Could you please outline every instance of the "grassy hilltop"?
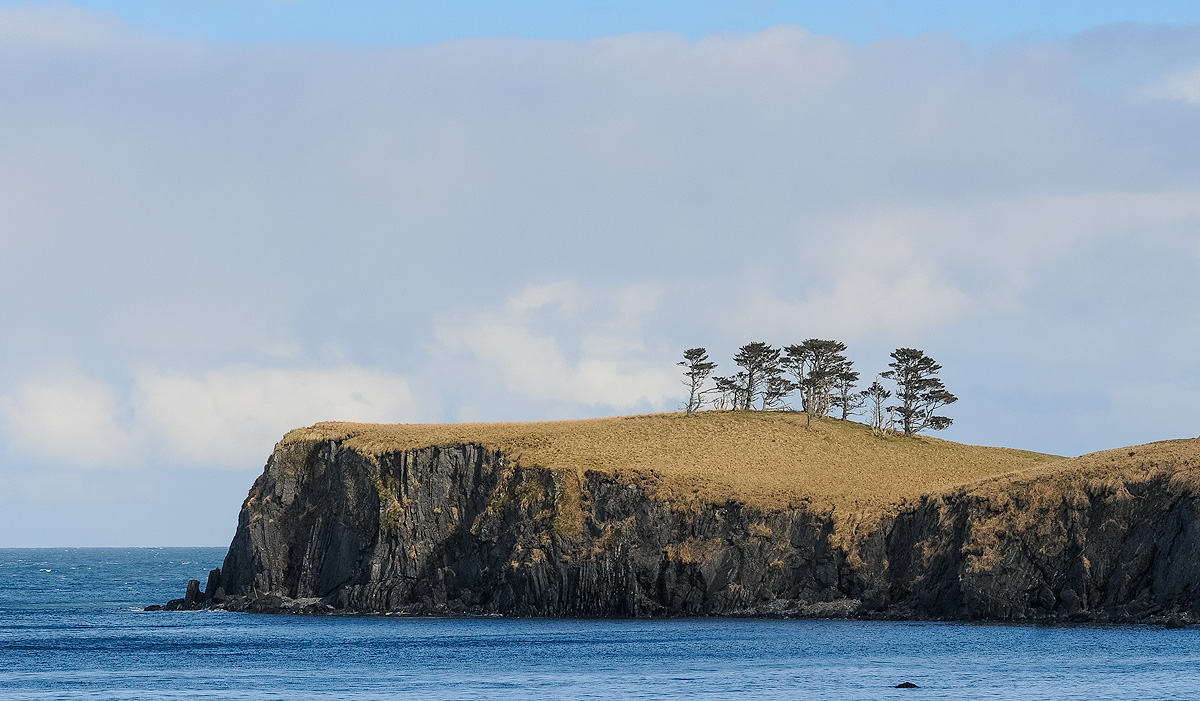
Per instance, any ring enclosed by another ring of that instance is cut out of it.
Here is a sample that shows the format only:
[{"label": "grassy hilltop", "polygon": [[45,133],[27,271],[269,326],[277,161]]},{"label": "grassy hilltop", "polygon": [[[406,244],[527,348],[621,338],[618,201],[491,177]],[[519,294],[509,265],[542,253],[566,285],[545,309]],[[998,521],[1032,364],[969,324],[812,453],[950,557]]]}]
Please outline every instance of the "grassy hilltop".
[{"label": "grassy hilltop", "polygon": [[440,445],[475,443],[500,451],[524,464],[565,471],[599,470],[641,484],[658,497],[718,502],[732,499],[769,509],[803,501],[840,507],[877,506],[1063,460],[1055,456],[1012,449],[965,445],[929,437],[874,436],[868,427],[855,422],[823,419],[806,428],[803,413],[710,411],[690,417],[675,413],[554,422],[449,424],[375,424],[326,422],[288,433],[282,441],[344,439],[347,447],[369,455]]}]

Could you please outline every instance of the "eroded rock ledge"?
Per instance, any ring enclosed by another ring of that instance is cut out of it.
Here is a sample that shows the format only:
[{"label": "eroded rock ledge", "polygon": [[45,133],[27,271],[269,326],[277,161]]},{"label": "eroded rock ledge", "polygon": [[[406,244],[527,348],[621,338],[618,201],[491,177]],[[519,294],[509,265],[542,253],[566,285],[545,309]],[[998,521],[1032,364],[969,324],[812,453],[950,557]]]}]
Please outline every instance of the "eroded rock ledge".
[{"label": "eroded rock ledge", "polygon": [[892,509],[854,514],[806,503],[765,510],[737,502],[711,503],[655,497],[645,483],[593,471],[582,473],[525,466],[498,451],[470,443],[368,455],[346,447],[340,439],[281,442],[244,502],[237,531],[223,566],[200,593],[197,581],[180,604],[259,612],[549,616],[562,617],[718,616],[938,618],[984,620],[1192,621],[1200,614],[1200,524],[1194,474],[1200,453],[1194,440],[1142,446],[1110,470],[1101,458],[1076,466],[997,479],[895,505]]}]

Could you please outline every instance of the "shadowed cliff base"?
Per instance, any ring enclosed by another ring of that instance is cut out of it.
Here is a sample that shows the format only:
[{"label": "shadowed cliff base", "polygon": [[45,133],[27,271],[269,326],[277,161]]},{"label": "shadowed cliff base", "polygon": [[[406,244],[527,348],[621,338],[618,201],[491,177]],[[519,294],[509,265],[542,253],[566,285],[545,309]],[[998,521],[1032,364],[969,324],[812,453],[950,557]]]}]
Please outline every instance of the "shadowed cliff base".
[{"label": "shadowed cliff base", "polygon": [[524,424],[392,425],[325,423],[291,432],[278,445],[242,508],[237,532],[221,571],[213,574],[204,593],[189,590],[187,605],[258,611],[555,616],[869,616],[1003,620],[1191,621],[1199,615],[1200,533],[1196,519],[1200,440],[1169,441],[1068,459],[1008,449],[967,446],[931,438],[881,437],[855,422],[824,420],[805,430],[802,416],[784,413],[710,412],[690,418],[675,414]]}]

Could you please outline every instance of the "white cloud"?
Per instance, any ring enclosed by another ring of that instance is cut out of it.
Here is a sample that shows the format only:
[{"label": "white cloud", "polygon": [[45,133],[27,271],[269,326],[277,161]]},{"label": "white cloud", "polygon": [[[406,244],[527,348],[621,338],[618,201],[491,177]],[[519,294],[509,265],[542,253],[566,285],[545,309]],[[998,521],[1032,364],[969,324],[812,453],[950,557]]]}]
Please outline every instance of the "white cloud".
[{"label": "white cloud", "polygon": [[741,322],[747,330],[771,328],[786,338],[820,336],[856,341],[865,337],[896,338],[912,337],[924,331],[954,324],[968,307],[967,296],[954,286],[939,281],[927,272],[887,271],[876,276],[869,269],[841,278],[829,289],[816,291],[800,300],[788,300],[766,289],[751,290],[741,299],[746,312]]},{"label": "white cloud", "polygon": [[379,372],[350,367],[330,370],[286,370],[243,368],[212,371],[199,376],[176,374],[154,374],[138,377],[132,397],[138,423],[156,438],[165,460],[203,466],[244,468],[261,464],[273,445],[287,430],[325,420],[396,422],[413,418],[413,398],[405,379]]},{"label": "white cloud", "polygon": [[928,227],[909,232],[901,220],[860,218],[828,228],[824,245],[801,248],[796,275],[805,281],[802,296],[790,298],[772,290],[769,284],[749,281],[740,297],[734,323],[752,335],[763,329],[778,329],[794,335],[842,338],[851,342],[866,337],[896,337],[954,324],[971,306],[967,294],[948,279],[941,267],[947,262],[931,244]]},{"label": "white cloud", "polygon": [[659,291],[655,286],[630,286],[607,292],[589,292],[568,284],[530,285],[511,296],[498,310],[462,316],[439,325],[434,334],[441,350],[455,356],[456,362],[479,366],[473,376],[499,377],[509,392],[547,402],[598,407],[624,411],[643,405],[662,410],[679,392],[674,374],[646,346],[644,338],[648,315],[655,310]]},{"label": "white cloud", "polygon": [[128,426],[119,420],[120,410],[116,396],[109,386],[74,373],[68,373],[63,376],[26,384],[11,394],[0,398],[0,416],[11,447],[21,454],[83,467],[119,467],[138,465],[142,458]]},{"label": "white cloud", "polygon": [[855,211],[817,224],[813,234],[795,243],[793,277],[802,280],[799,291],[785,292],[787,277],[767,267],[761,276],[747,275],[728,324],[754,335],[764,328],[798,329],[803,334],[827,335],[848,340],[918,338],[921,334],[951,328],[965,320],[1012,314],[1026,314],[1045,300],[1037,296],[1066,271],[1077,271],[1091,253],[1109,246],[1133,246],[1140,250],[1187,248],[1200,226],[1200,190],[1183,189],[1144,193],[1115,191],[980,198]]},{"label": "white cloud", "polygon": [[153,463],[217,468],[256,469],[262,465],[275,442],[288,430],[324,420],[395,422],[413,419],[415,402],[405,379],[382,372],[353,367],[316,370],[289,370],[239,366],[210,371],[199,375],[152,373],[138,375],[125,402],[107,384],[81,377],[26,384],[0,400],[0,414],[11,448],[34,460],[69,467],[143,466]]},{"label": "white cloud", "polygon": [[[120,57],[124,60],[136,61],[139,55],[150,47],[159,52],[168,53],[178,57],[194,54],[199,45],[179,40],[163,40],[147,33],[138,31],[109,13],[94,12],[66,3],[28,3],[23,5],[0,7],[0,46],[8,45],[35,52],[68,52],[80,55],[103,55]],[[148,66],[142,70],[155,70]]]},{"label": "white cloud", "polygon": [[1183,102],[1191,104],[1200,104],[1200,65],[1196,67],[1171,73],[1156,81],[1147,91],[1150,97]]},{"label": "white cloud", "polygon": [[93,49],[108,47],[121,40],[131,38],[132,34],[123,26],[98,14],[63,5],[47,7],[9,7],[0,9],[0,42],[39,46],[50,48]]}]

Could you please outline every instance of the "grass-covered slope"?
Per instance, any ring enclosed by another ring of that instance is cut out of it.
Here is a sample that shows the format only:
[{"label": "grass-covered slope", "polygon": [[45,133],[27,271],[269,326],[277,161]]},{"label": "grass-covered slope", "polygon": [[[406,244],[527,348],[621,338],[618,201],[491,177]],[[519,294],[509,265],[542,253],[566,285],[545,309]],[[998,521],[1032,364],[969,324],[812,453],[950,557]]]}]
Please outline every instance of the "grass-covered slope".
[{"label": "grass-covered slope", "polygon": [[768,510],[803,501],[840,507],[881,505],[1059,461],[1059,457],[1012,449],[964,445],[929,437],[875,436],[866,425],[825,418],[806,428],[804,414],[775,412],[711,412],[687,417],[679,413],[554,422],[456,424],[372,424],[328,422],[290,432],[280,444],[306,440],[344,439],[345,446],[369,456],[433,446],[473,443],[501,451],[522,465],[582,473],[591,469],[637,482],[658,498],[722,502],[730,499]]},{"label": "grass-covered slope", "polygon": [[972,487],[972,492],[984,495],[995,494],[1017,490],[1036,490],[1060,494],[1072,489],[1086,486],[1100,489],[1121,490],[1125,484],[1146,481],[1166,474],[1174,487],[1200,489],[1200,439],[1174,439],[1101,451],[981,481]]}]

